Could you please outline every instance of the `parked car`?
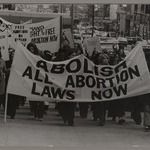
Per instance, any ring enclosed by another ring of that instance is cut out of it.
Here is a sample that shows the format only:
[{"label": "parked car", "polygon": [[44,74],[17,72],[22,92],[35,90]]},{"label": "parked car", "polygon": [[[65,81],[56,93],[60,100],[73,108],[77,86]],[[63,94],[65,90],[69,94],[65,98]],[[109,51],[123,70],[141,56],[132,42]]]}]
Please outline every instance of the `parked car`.
[{"label": "parked car", "polygon": [[117,36],[118,35],[114,32],[107,32],[107,37],[109,37],[116,38]]},{"label": "parked car", "polygon": [[129,45],[133,45],[132,44],[134,45],[138,43],[136,42],[142,42],[144,40],[140,37],[128,37],[127,40]]},{"label": "parked car", "polygon": [[117,38],[103,37],[98,38],[100,39],[101,47],[103,49],[112,50],[114,44],[118,44],[118,40],[115,39]]}]

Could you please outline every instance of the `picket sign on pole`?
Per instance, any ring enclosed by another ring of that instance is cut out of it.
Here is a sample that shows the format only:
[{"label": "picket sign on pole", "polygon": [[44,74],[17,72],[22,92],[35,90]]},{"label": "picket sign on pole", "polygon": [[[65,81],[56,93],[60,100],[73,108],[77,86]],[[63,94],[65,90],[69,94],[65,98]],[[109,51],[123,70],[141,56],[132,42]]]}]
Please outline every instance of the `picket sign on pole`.
[{"label": "picket sign on pole", "polygon": [[62,29],[63,27],[62,28],[63,23],[62,20],[63,22],[62,17],[61,15],[60,17],[60,47],[61,49],[62,37]]},{"label": "picket sign on pole", "polygon": [[7,110],[8,98],[8,93],[6,91],[5,104],[5,108],[4,119],[4,123],[6,123],[7,117]]}]

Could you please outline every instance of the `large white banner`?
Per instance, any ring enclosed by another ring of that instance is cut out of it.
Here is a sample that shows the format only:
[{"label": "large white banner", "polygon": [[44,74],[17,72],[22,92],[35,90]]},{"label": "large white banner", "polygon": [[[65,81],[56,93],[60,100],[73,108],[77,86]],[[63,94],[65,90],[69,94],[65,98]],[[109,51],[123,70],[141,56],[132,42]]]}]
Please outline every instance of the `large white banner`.
[{"label": "large white banner", "polygon": [[101,101],[105,101],[130,97],[148,93],[150,92],[150,76],[144,54],[141,46],[136,47],[119,65],[113,66],[94,65],[90,60],[83,55],[77,56],[69,60],[58,62],[49,62],[44,60],[38,56],[34,55],[27,50],[21,43],[18,43],[13,62],[9,80],[8,84],[7,93],[10,93],[25,96],[35,100],[46,100],[50,101],[54,100],[77,101],[88,102]]},{"label": "large white banner", "polygon": [[31,42],[31,41],[35,43],[39,49],[40,50],[50,50],[51,52],[55,52],[59,50],[60,46],[60,17],[54,19],[42,22],[37,23],[25,24],[12,24],[12,46],[15,45],[16,45],[16,41],[21,41],[24,46],[28,46],[26,45]]}]

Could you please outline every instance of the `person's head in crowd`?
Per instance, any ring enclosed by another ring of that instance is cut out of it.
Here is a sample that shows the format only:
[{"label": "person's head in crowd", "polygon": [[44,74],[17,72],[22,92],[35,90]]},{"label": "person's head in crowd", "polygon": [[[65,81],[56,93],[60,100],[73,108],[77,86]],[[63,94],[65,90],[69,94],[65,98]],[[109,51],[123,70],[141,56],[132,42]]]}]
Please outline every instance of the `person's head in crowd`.
[{"label": "person's head in crowd", "polygon": [[116,54],[113,60],[113,65],[117,65],[120,61],[120,58],[118,54]]},{"label": "person's head in crowd", "polygon": [[99,65],[100,65],[102,61],[102,56],[103,58],[102,54],[103,56],[102,52],[100,52],[96,54],[92,60],[94,64]]},{"label": "person's head in crowd", "polygon": [[117,52],[118,50],[119,52],[119,47],[118,43],[114,43],[113,46],[113,50]]},{"label": "person's head in crowd", "polygon": [[101,52],[100,51],[97,55],[99,60],[102,60],[103,56],[103,53]]},{"label": "person's head in crowd", "polygon": [[76,54],[78,55],[83,54],[83,51],[81,45],[78,43],[77,42],[74,46],[75,51],[76,49]]},{"label": "person's head in crowd", "polygon": [[107,49],[103,49],[102,52],[107,54]]},{"label": "person's head in crowd", "polygon": [[126,57],[125,53],[123,49],[120,49],[119,54],[121,57],[125,58]]},{"label": "person's head in crowd", "polygon": [[27,49],[32,53],[36,55],[40,54],[39,53],[39,51],[35,43],[31,42],[27,45]]},{"label": "person's head in crowd", "polygon": [[72,51],[69,56],[69,58],[72,58],[78,55],[77,54],[75,51]]},{"label": "person's head in crowd", "polygon": [[102,60],[102,65],[109,65],[109,59],[106,57],[105,56]]},{"label": "person's head in crowd", "polygon": [[62,48],[65,49],[66,48],[70,48],[70,43],[67,39],[63,39],[62,42]]},{"label": "person's head in crowd", "polygon": [[113,49],[108,51],[108,56],[110,57],[114,57],[115,55],[115,51]]},{"label": "person's head in crowd", "polygon": [[14,57],[15,50],[11,47],[8,48],[9,53],[9,57],[10,61],[12,61]]},{"label": "person's head in crowd", "polygon": [[43,59],[48,60],[46,61],[51,61],[53,56],[51,52],[48,50],[46,50],[42,53],[44,53]]}]

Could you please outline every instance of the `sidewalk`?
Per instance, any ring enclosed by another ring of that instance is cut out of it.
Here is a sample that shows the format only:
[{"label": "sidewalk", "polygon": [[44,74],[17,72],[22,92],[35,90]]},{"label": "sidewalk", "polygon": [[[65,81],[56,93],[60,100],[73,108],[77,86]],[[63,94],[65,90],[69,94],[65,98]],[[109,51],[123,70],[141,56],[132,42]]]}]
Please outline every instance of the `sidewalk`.
[{"label": "sidewalk", "polygon": [[62,122],[61,117],[57,116],[57,111],[53,108],[49,108],[49,111],[42,122],[34,120],[33,116],[29,115],[29,108],[25,107],[27,108],[22,108],[17,111],[17,114],[15,120],[7,118],[6,124],[4,123],[3,118],[3,111],[0,112],[0,148],[6,148],[10,146],[15,149],[20,146],[24,149],[32,148],[37,150],[37,148],[44,150],[50,149],[55,150],[77,150],[75,149],[82,150],[150,150],[150,132],[145,132],[142,125],[136,125],[130,117],[130,113],[126,113],[126,122],[123,126],[116,123],[118,122],[112,122],[108,117],[104,127],[98,126],[98,122],[92,121],[91,116],[90,110],[87,119],[83,119],[79,117],[79,112],[76,112],[75,119],[75,126],[72,127],[68,126],[64,126]]}]

